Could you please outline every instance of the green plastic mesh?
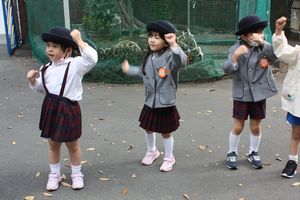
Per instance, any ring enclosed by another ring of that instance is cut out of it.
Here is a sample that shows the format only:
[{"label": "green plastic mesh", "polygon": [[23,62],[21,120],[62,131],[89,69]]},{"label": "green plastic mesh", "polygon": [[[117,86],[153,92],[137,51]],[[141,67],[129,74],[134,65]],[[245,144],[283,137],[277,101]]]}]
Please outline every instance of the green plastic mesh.
[{"label": "green plastic mesh", "polygon": [[[221,67],[227,57],[228,49],[237,39],[234,34],[239,19],[247,15],[256,14],[269,21],[270,1],[268,0],[163,0],[69,0],[71,28],[76,28],[80,30],[84,40],[94,47],[98,52],[99,56],[99,60],[96,66],[84,77],[86,81],[117,83],[128,83],[137,82],[137,80],[131,79],[122,73],[121,67],[121,63],[125,58],[129,60],[130,64],[139,66],[147,48],[147,34],[145,29],[147,22],[159,19],[166,19],[174,23],[178,30],[177,34],[178,42],[185,52],[190,51],[190,62],[180,73],[180,81],[195,81],[208,79],[218,77],[222,77],[224,74]],[[54,0],[50,1],[36,0],[26,0],[29,29],[29,40],[33,51],[33,55],[41,62],[47,62],[47,58],[44,53],[45,45],[40,38],[41,33],[47,31],[53,26],[65,26],[64,15],[63,0]],[[270,39],[271,34],[269,30],[265,34],[267,39]]]}]

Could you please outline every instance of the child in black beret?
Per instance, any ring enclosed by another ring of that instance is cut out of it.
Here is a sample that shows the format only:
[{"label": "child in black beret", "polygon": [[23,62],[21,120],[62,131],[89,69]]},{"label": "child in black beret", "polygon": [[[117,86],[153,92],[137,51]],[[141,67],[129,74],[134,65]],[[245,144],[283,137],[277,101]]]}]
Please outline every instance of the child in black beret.
[{"label": "child in black beret", "polygon": [[[95,50],[82,40],[80,32],[76,29],[72,31],[63,27],[52,27],[50,31],[41,35],[42,40],[46,43],[46,53],[50,62],[44,65],[39,70],[30,70],[27,74],[27,78],[31,89],[38,92],[45,94],[40,117],[39,127],[41,131],[41,137],[48,139],[49,151],[48,156],[49,160],[50,172],[46,188],[47,190],[52,191],[58,189],[60,183],[62,179],[60,169],[60,154],[61,144],[65,143],[69,151],[72,174],[72,188],[76,190],[80,189],[84,187],[83,176],[81,172],[81,151],[78,139],[80,138],[82,129],[81,120],[81,113],[78,101],[82,99],[83,88],[82,87],[82,81],[83,75],[89,71],[97,62],[98,56]],[[75,51],[80,51],[81,56],[75,56]]]}]

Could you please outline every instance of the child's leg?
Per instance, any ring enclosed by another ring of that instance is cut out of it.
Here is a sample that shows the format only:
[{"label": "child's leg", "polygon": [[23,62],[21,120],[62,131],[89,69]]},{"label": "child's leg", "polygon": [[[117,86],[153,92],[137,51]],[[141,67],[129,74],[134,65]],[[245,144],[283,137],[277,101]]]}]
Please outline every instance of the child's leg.
[{"label": "child's leg", "polygon": [[248,160],[253,168],[258,169],[264,168],[262,162],[258,153],[258,150],[261,138],[261,119],[250,119],[250,128],[251,132],[250,137],[250,145],[249,149]]},{"label": "child's leg", "polygon": [[289,160],[294,160],[297,164],[298,160],[298,154],[300,139],[300,126],[298,125],[292,125],[292,132],[290,140],[290,145]]},{"label": "child's leg", "polygon": [[60,162],[60,153],[61,143],[55,142],[50,139],[48,139],[48,143],[49,147],[48,155],[50,170],[52,172],[50,172],[47,184],[46,189],[50,191],[54,191],[54,190],[58,189],[60,181],[61,181],[60,165],[59,160]]},{"label": "child's leg", "polygon": [[292,125],[292,133],[290,138],[289,153],[289,159],[286,165],[281,174],[282,177],[291,178],[293,178],[296,173],[297,173],[298,155],[299,146],[300,140],[300,125]]},{"label": "child's leg", "polygon": [[78,140],[71,142],[67,142],[66,145],[68,149],[70,157],[71,162],[71,166],[72,174],[71,173],[72,181],[72,188],[76,190],[81,189],[84,187],[83,177],[84,177],[82,173],[81,172],[81,153],[80,144]]},{"label": "child's leg", "polygon": [[164,146],[164,150],[165,154],[164,157],[164,161],[160,168],[161,171],[166,172],[171,171],[173,166],[176,163],[175,158],[173,154],[173,146],[174,142],[173,137],[170,132],[166,134],[162,134]]},{"label": "child's leg", "polygon": [[166,134],[161,134],[163,138],[164,149],[165,157],[173,157],[173,146],[174,142],[173,137],[171,134],[172,133],[168,133]]},{"label": "child's leg", "polygon": [[67,142],[66,145],[68,149],[71,162],[72,165],[77,166],[81,164],[81,152],[80,145],[78,140],[71,142]]},{"label": "child's leg", "polygon": [[152,152],[154,152],[156,149],[156,133],[154,132],[149,131],[145,130],[145,138],[147,145],[147,151]]},{"label": "child's leg", "polygon": [[245,120],[241,119],[238,119],[234,118],[233,124],[233,128],[229,135],[229,148],[228,153],[232,152],[236,152],[237,153],[238,146],[239,142],[240,135],[244,128]]},{"label": "child's leg", "polygon": [[249,153],[250,155],[253,151],[256,152],[257,152],[260,144],[261,138],[261,120],[259,119],[250,119],[250,128],[251,132],[250,137],[250,142]]},{"label": "child's leg", "polygon": [[153,132],[145,130],[145,138],[147,145],[147,151],[145,156],[142,160],[141,163],[145,165],[151,165],[155,159],[156,160],[159,156],[160,154],[156,147],[156,134]]},{"label": "child's leg", "polygon": [[48,153],[48,157],[51,173],[55,173],[60,174],[60,153],[61,143],[55,142],[50,139],[48,139],[49,150]]}]

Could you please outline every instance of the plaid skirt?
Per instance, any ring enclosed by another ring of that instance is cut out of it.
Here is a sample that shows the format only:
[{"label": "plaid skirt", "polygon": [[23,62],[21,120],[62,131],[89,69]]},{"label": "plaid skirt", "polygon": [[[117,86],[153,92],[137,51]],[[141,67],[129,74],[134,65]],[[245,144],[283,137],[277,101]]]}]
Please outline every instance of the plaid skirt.
[{"label": "plaid skirt", "polygon": [[140,126],[142,128],[149,131],[165,134],[163,133],[170,133],[174,131],[178,128],[180,124],[179,123],[180,116],[176,107],[176,106],[167,107],[163,108],[151,108],[146,105],[144,105],[139,118]]},{"label": "plaid skirt", "polygon": [[39,127],[41,131],[41,137],[48,138],[56,142],[71,142],[77,140],[81,135],[82,126],[81,123],[81,112],[79,104],[77,101],[74,102],[64,97],[52,94],[47,94],[44,99],[40,118]]}]

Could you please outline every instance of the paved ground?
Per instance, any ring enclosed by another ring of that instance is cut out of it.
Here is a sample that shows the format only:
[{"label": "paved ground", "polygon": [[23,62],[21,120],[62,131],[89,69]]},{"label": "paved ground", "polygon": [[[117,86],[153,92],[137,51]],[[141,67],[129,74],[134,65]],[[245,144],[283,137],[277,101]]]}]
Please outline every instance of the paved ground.
[{"label": "paved ground", "polygon": [[[270,99],[267,104],[267,118],[263,124],[263,135],[260,151],[265,167],[261,170],[256,170],[251,167],[244,156],[248,152],[249,138],[249,130],[247,126],[240,141],[240,168],[236,171],[230,171],[226,169],[224,160],[227,150],[228,134],[232,124],[231,113],[231,79],[220,80],[215,82],[180,84],[178,91],[178,106],[182,119],[181,126],[174,135],[175,141],[175,154],[177,161],[173,171],[169,173],[160,173],[159,168],[163,158],[159,158],[152,166],[145,167],[139,164],[146,150],[143,132],[138,126],[137,119],[143,103],[143,86],[139,84],[131,85],[122,85],[84,83],[84,98],[81,104],[83,119],[83,135],[81,142],[84,163],[83,167],[86,187],[80,191],[74,191],[68,187],[62,186],[56,191],[51,193],[53,197],[47,197],[43,195],[48,174],[47,153],[47,143],[39,137],[38,122],[43,96],[30,91],[25,78],[28,69],[39,67],[37,63],[25,52],[18,50],[14,56],[9,57],[6,52],[5,46],[1,45],[0,50],[0,148],[1,155],[0,170],[0,199],[11,200],[22,200],[26,196],[34,196],[37,200],[50,199],[67,200],[71,199],[104,200],[120,199],[171,200],[189,199],[206,200],[266,200],[299,199],[299,186],[293,188],[292,184],[300,181],[299,175],[289,180],[280,177],[280,173],[286,162],[288,151],[288,141],[290,130],[284,119],[285,114],[280,108],[280,96],[278,95]],[[66,176],[65,182],[70,183],[70,178],[66,148],[62,148],[62,171]],[[281,89],[283,72],[276,77],[280,89]],[[158,148],[163,151],[162,140],[158,136]],[[108,181],[103,181],[99,178],[108,178]]]}]

